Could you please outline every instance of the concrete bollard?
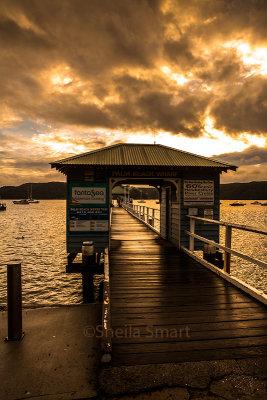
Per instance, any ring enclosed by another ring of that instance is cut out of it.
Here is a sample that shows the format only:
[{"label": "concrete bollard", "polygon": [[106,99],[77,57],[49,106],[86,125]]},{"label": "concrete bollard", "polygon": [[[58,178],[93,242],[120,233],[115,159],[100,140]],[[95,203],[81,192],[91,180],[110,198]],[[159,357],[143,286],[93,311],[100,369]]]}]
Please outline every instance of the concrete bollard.
[{"label": "concrete bollard", "polygon": [[93,241],[87,241],[82,243],[82,259],[83,267],[86,268],[90,267],[90,266],[94,265],[95,261],[95,258],[94,245]]},{"label": "concrete bollard", "polygon": [[83,303],[89,303],[94,302],[94,292],[93,279],[95,264],[95,258],[94,245],[92,241],[87,241],[89,242],[83,242],[82,249],[82,259],[83,269],[82,274],[83,296]]},{"label": "concrete bollard", "polygon": [[22,327],[22,299],[21,276],[21,264],[11,264],[7,266],[7,292],[8,314],[8,336],[6,340],[11,341],[21,340],[23,336]]}]

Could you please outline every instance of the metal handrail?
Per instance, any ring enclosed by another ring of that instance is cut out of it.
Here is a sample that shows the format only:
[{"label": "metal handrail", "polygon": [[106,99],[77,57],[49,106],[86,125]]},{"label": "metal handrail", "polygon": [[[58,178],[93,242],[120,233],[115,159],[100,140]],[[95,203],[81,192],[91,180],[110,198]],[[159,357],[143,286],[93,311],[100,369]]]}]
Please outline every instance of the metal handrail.
[{"label": "metal handrail", "polygon": [[[265,268],[267,267],[267,263],[263,261],[257,259],[244,254],[231,248],[232,234],[232,228],[251,232],[260,234],[267,235],[267,231],[258,229],[253,227],[242,225],[232,223],[209,219],[193,216],[187,215],[188,218],[190,218],[190,231],[186,231],[184,232],[190,236],[189,245],[189,251],[194,252],[194,240],[195,238],[203,242],[224,250],[224,271],[230,275],[231,263],[231,254],[232,254],[248,261]],[[225,246],[221,245],[214,241],[205,238],[195,233],[195,220],[212,224],[215,224],[226,227],[225,242]]]},{"label": "metal handrail", "polygon": [[145,206],[138,205],[130,203],[123,203],[123,207],[129,212],[130,212],[140,220],[154,230],[154,231],[159,232],[159,230],[155,228],[155,221],[159,221],[160,223],[160,218],[159,218],[155,215],[157,211],[159,214],[161,210]]}]

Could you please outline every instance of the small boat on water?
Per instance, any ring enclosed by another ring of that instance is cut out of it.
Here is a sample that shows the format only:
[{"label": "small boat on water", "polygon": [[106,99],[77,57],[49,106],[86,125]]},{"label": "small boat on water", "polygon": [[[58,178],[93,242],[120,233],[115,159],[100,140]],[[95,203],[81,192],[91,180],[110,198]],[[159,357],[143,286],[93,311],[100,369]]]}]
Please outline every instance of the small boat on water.
[{"label": "small boat on water", "polygon": [[5,211],[6,209],[6,204],[1,202],[0,203],[0,211]]},{"label": "small boat on water", "polygon": [[263,203],[259,203],[263,206],[267,206],[267,202]]},{"label": "small boat on water", "polygon": [[250,204],[256,205],[260,205],[261,203],[259,201],[255,201]]},{"label": "small boat on water", "polygon": [[13,203],[16,204],[25,205],[30,204],[28,200],[27,199],[24,199],[20,200],[14,200]]},{"label": "small boat on water", "polygon": [[230,203],[230,206],[243,206],[247,204],[245,203],[233,202],[235,203]]}]

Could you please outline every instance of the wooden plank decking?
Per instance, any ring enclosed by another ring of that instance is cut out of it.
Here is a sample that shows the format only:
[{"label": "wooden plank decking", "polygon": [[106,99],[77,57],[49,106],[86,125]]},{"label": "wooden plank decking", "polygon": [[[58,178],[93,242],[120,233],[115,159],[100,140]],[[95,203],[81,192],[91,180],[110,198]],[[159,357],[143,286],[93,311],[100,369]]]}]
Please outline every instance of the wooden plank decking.
[{"label": "wooden plank decking", "polygon": [[240,358],[267,355],[267,309],[255,300],[179,251],[121,208],[114,208],[112,218],[110,269],[111,307],[111,325],[114,333],[112,361],[114,365],[129,365]]}]

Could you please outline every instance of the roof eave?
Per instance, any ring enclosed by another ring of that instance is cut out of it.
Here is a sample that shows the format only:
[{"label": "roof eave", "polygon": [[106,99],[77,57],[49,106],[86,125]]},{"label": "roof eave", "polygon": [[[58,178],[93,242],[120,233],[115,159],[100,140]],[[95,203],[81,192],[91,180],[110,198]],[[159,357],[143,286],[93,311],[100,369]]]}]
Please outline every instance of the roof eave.
[{"label": "roof eave", "polygon": [[[103,165],[99,164],[65,164],[53,162],[54,163],[50,163],[51,167],[51,168],[55,168],[59,171],[65,174],[66,174],[68,169],[74,168],[85,167],[83,166],[92,167],[101,167],[101,166],[106,168],[110,167],[114,168],[131,167],[145,167],[147,168],[152,167],[156,167],[155,166],[141,165],[124,165],[118,164],[120,165],[108,164]],[[230,170],[236,171],[238,167],[236,166],[231,165],[219,166],[194,166],[186,165],[188,166],[183,165],[179,166],[169,165],[155,165],[159,168],[172,168],[176,169],[187,168],[208,168],[217,169],[226,172]]]}]

